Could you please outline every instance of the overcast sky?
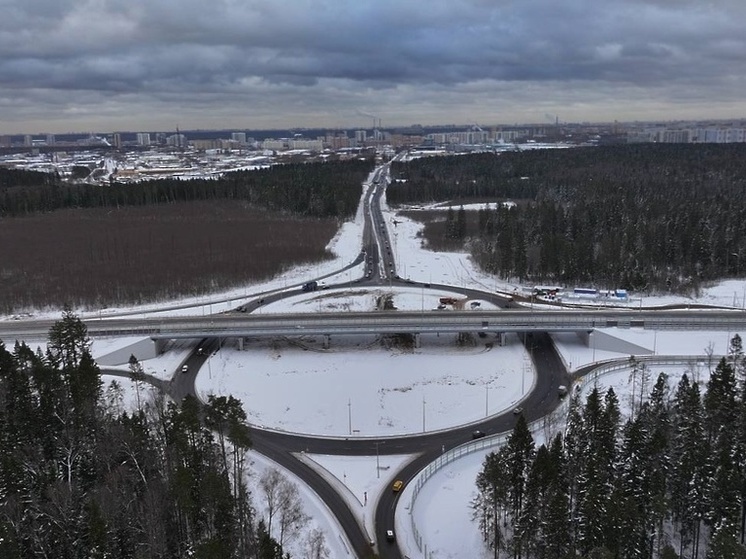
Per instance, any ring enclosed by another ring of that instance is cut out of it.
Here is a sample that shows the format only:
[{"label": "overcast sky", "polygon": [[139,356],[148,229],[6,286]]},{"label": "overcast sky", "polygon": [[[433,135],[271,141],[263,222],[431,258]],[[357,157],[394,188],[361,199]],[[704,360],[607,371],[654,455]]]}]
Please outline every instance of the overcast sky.
[{"label": "overcast sky", "polygon": [[558,116],[561,121],[665,120],[684,118],[746,118],[746,0],[0,0],[0,134],[77,131],[160,130],[206,128],[371,127],[375,115],[386,126],[411,124],[548,122]]}]

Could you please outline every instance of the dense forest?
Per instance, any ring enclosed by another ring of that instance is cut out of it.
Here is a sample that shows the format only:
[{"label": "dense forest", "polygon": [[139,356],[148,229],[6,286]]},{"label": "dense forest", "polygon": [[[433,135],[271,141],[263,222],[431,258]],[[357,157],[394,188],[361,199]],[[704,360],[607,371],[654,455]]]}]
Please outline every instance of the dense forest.
[{"label": "dense forest", "polygon": [[370,158],[324,163],[296,163],[272,166],[266,169],[230,172],[216,179],[162,179],[123,184],[114,179],[106,186],[61,181],[56,175],[0,168],[0,216],[18,216],[69,208],[116,208],[122,206],[140,206],[178,202],[221,200],[242,200],[254,207],[318,218],[335,218],[346,219],[354,215],[361,195],[361,185],[373,167],[374,161]]},{"label": "dense forest", "polygon": [[512,201],[516,204],[481,210],[475,229],[458,226],[458,211],[449,216],[454,223],[445,228],[445,235],[467,246],[478,263],[487,271],[504,278],[534,283],[595,284],[599,287],[660,290],[695,291],[706,281],[744,275],[746,266],[746,145],[720,144],[707,145],[635,145],[546,150],[426,158],[392,165],[392,175],[397,181],[387,190],[387,200],[393,205],[451,200],[453,204]]},{"label": "dense forest", "polygon": [[602,394],[595,386],[582,404],[579,394],[573,394],[564,437],[560,435],[537,448],[525,421],[521,415],[505,447],[487,456],[477,479],[478,493],[472,504],[475,519],[494,557],[511,557],[515,559],[574,559],[578,557],[600,559],[743,559],[746,512],[746,365],[740,336],[733,337],[728,355],[712,370],[703,395],[694,375],[684,374],[671,395],[666,374],[662,373],[653,382],[652,371],[631,359],[632,402],[620,403],[612,388]]},{"label": "dense forest", "polygon": [[[0,342],[0,555],[3,559],[50,558],[58,559],[97,558],[212,558],[287,559],[280,542],[270,537],[271,526],[256,517],[245,481],[247,473],[246,450],[252,445],[242,403],[231,397],[211,397],[205,405],[188,396],[180,405],[156,399],[127,414],[105,402],[115,397],[116,386],[103,393],[99,369],[90,355],[85,325],[68,310],[50,331],[48,349],[44,354],[20,343],[10,352]],[[260,481],[274,503],[274,521],[286,535],[296,531],[304,516],[287,485],[275,471]],[[324,559],[328,554],[321,535],[314,532],[305,557]],[[130,369],[134,381],[142,382],[142,369],[133,357]],[[281,507],[289,493],[292,510]]]}]

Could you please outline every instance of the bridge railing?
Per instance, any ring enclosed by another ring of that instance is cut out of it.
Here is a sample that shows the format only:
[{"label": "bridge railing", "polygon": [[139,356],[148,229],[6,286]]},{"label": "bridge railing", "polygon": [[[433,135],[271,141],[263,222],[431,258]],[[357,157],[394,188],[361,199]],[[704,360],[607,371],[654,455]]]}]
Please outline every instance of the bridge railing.
[{"label": "bridge railing", "polygon": [[[490,449],[497,449],[506,443],[512,431],[508,431],[465,443],[445,452],[421,471],[413,485],[409,508],[410,522],[414,539],[420,552],[427,546],[416,524],[414,509],[417,498],[421,490],[429,479],[442,468],[458,459],[473,453]],[[571,399],[568,395],[554,411],[544,417],[529,423],[528,427],[533,437],[543,432],[544,438],[547,442],[565,428]],[[635,362],[649,366],[659,365],[672,366],[681,365],[688,366],[697,365],[713,367],[723,356],[635,356]],[[602,363],[574,383],[572,389],[581,391],[596,382],[601,378],[630,368],[631,360],[627,358]]]}]

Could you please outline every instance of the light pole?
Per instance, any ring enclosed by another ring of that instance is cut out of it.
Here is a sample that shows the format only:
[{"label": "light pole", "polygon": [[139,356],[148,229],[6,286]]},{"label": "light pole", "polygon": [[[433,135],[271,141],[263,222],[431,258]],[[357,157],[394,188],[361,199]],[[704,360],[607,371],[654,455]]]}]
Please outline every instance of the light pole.
[{"label": "light pole", "polygon": [[489,416],[488,415],[489,401],[489,387],[487,384],[485,387],[486,391],[485,400],[485,417]]},{"label": "light pole", "polygon": [[377,441],[375,442],[374,442],[376,449],[376,462],[377,478],[380,479],[380,472],[379,451],[379,445],[385,443],[385,441]]},{"label": "light pole", "polygon": [[351,415],[351,399],[348,399],[348,426],[349,434],[352,435]]},{"label": "light pole", "polygon": [[595,363],[596,359],[596,357],[595,336],[593,336],[594,331],[591,331],[590,336],[591,336],[592,348],[592,362]]},{"label": "light pole", "polygon": [[422,408],[423,412],[422,417],[422,429],[423,433],[424,433],[426,429],[425,418],[425,408],[426,402],[423,393]]},{"label": "light pole", "polygon": [[526,370],[530,370],[530,365],[529,367],[525,367],[522,371],[521,380],[521,396],[525,395],[524,394],[525,386],[525,378]]}]

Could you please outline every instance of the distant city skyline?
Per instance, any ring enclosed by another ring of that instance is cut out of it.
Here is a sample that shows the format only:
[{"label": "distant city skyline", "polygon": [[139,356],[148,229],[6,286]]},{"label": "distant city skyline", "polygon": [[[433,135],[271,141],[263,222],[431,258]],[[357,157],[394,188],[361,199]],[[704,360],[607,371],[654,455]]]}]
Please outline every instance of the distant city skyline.
[{"label": "distant city skyline", "polygon": [[368,128],[375,117],[386,127],[439,124],[445,121],[490,125],[495,123],[590,122],[737,119],[746,117],[746,41],[743,35],[746,4],[740,0],[563,0],[463,0],[358,1],[294,0],[284,3],[262,0],[201,2],[182,0],[175,10],[170,3],[148,0],[109,1],[45,0],[23,3],[0,0],[3,16],[0,25],[0,135],[189,129]]}]

